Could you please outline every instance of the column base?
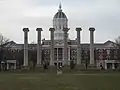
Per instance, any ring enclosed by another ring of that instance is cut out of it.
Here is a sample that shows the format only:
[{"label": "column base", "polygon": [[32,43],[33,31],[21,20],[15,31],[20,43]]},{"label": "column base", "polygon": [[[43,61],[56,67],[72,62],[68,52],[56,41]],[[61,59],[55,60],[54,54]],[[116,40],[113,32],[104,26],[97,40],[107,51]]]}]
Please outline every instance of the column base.
[{"label": "column base", "polygon": [[96,70],[99,70],[95,64],[89,64],[87,68],[87,70],[94,70],[92,71]]},{"label": "column base", "polygon": [[38,69],[42,69],[43,67],[43,65],[37,64],[36,67]]},{"label": "column base", "polygon": [[22,66],[22,71],[29,71],[30,69],[30,67],[28,66]]},{"label": "column base", "polygon": [[78,71],[82,71],[85,70],[85,65],[83,64],[79,65],[76,65],[74,69]]},{"label": "column base", "polygon": [[39,64],[36,64],[35,69],[35,71],[43,71],[43,66]]},{"label": "column base", "polygon": [[39,68],[44,67],[40,64],[36,64],[36,67]]}]

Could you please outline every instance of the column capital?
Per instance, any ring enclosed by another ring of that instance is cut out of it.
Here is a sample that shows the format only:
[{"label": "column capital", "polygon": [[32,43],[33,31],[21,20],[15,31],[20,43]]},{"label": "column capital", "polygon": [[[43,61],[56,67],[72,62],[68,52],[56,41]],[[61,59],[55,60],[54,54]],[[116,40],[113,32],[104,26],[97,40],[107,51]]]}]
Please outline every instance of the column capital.
[{"label": "column capital", "polygon": [[82,29],[80,28],[76,28],[76,31],[82,31]]},{"label": "column capital", "polygon": [[93,31],[94,33],[95,29],[94,27],[90,27],[89,30],[89,31]]},{"label": "column capital", "polygon": [[71,29],[67,28],[63,28],[64,33],[65,32],[67,32]]},{"label": "column capital", "polygon": [[41,28],[37,28],[36,31],[43,31],[43,29]]},{"label": "column capital", "polygon": [[25,32],[29,32],[29,28],[23,28],[24,33]]},{"label": "column capital", "polygon": [[49,31],[53,31],[54,33],[55,29],[53,28],[49,28]]}]

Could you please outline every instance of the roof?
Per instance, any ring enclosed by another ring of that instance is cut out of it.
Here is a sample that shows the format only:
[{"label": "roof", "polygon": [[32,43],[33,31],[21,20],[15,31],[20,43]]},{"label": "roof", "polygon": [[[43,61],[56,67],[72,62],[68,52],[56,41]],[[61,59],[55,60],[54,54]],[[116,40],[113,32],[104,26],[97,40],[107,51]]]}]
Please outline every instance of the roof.
[{"label": "roof", "polygon": [[62,9],[61,4],[62,3],[60,3],[58,12],[54,15],[54,19],[57,18],[66,18],[67,20],[67,17],[64,12],[63,13],[61,7]]},{"label": "roof", "polygon": [[[116,47],[117,45],[113,42],[109,40],[107,42],[103,43],[95,43],[94,46],[96,48],[105,48]],[[10,45],[9,44],[11,45],[11,48],[18,49],[23,49],[24,45],[25,44],[21,44],[13,43],[13,41],[11,42],[12,44],[8,43],[8,45],[6,45],[6,47]],[[69,45],[74,47],[75,45],[75,48],[77,44],[76,40],[69,40],[68,43]],[[44,46],[48,45],[46,46],[49,46],[51,42],[50,40],[43,40],[42,45]],[[81,47],[84,48],[89,48],[90,47],[90,43],[81,43]],[[28,44],[28,46],[31,50],[33,47],[33,49],[37,48],[37,44]],[[56,45],[59,41],[60,42],[62,41],[57,40],[53,41],[55,42]],[[63,43],[63,41],[61,42]]]},{"label": "roof", "polygon": [[67,20],[67,17],[64,12],[60,11],[58,11],[54,16],[54,18],[66,18]]}]

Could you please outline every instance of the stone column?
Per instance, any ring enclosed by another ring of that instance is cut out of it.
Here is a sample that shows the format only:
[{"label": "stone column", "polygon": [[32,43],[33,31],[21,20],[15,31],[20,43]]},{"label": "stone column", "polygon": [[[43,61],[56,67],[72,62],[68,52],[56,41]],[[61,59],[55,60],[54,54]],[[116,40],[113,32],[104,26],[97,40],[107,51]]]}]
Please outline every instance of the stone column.
[{"label": "stone column", "polygon": [[7,61],[7,71],[9,68],[9,63]]},{"label": "stone column", "polygon": [[64,65],[64,46],[62,49],[62,65]]},{"label": "stone column", "polygon": [[66,33],[70,30],[67,28],[65,28],[63,29],[64,33],[64,65],[68,65],[68,40],[67,42],[68,37],[68,33]]},{"label": "stone column", "polygon": [[16,69],[16,63],[14,63],[14,69]]},{"label": "stone column", "polygon": [[68,49],[68,61],[70,64],[70,46]]},{"label": "stone column", "polygon": [[28,66],[28,35],[29,29],[27,28],[23,28],[24,34],[24,65],[22,66]]},{"label": "stone column", "polygon": [[42,53],[41,38],[41,34],[42,28],[37,28],[36,31],[38,32],[37,41],[37,65],[41,65]]},{"label": "stone column", "polygon": [[59,49],[57,48],[56,47],[57,51],[57,62],[56,60],[57,64],[57,68],[59,68],[58,64],[59,64],[58,52]]},{"label": "stone column", "polygon": [[83,29],[79,28],[76,28],[77,34],[77,65],[80,65],[81,63],[81,45],[80,40],[81,42],[80,37],[80,31]]},{"label": "stone column", "polygon": [[114,71],[115,67],[115,64],[113,62],[112,64],[112,68]]},{"label": "stone column", "polygon": [[50,28],[49,31],[52,33],[50,34],[51,40],[50,53],[50,66],[54,65],[53,60],[54,62],[54,33],[55,29],[54,28]]},{"label": "stone column", "polygon": [[105,63],[105,71],[107,68],[107,63]]},{"label": "stone column", "polygon": [[93,65],[95,64],[94,57],[94,34],[95,28],[91,28],[93,27],[89,28],[90,34],[90,64]]}]

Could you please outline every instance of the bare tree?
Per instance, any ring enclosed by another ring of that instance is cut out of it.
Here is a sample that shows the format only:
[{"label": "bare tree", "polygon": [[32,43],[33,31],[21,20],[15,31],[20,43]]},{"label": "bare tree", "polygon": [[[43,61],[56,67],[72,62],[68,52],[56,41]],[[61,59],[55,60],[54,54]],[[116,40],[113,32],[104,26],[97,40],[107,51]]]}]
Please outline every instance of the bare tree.
[{"label": "bare tree", "polygon": [[[9,39],[3,36],[2,34],[0,34],[0,63],[1,63],[1,61],[3,61],[6,58],[4,57],[5,47],[6,45],[9,42]],[[8,47],[9,47],[9,46]],[[1,65],[1,64],[0,64]]]},{"label": "bare tree", "polygon": [[1,54],[0,55],[2,55],[2,53],[6,45],[9,41],[9,39],[8,39],[1,34],[0,35],[0,50]]},{"label": "bare tree", "polygon": [[[120,36],[118,36],[115,40],[116,46],[115,46],[118,51],[117,52],[117,56],[119,61],[120,59]],[[120,70],[120,65],[119,63],[118,69]]]},{"label": "bare tree", "polygon": [[115,40],[115,42],[120,50],[120,36],[118,36]]},{"label": "bare tree", "polygon": [[1,34],[0,35],[0,47],[1,47],[10,41],[9,40],[9,39],[5,37]]}]

